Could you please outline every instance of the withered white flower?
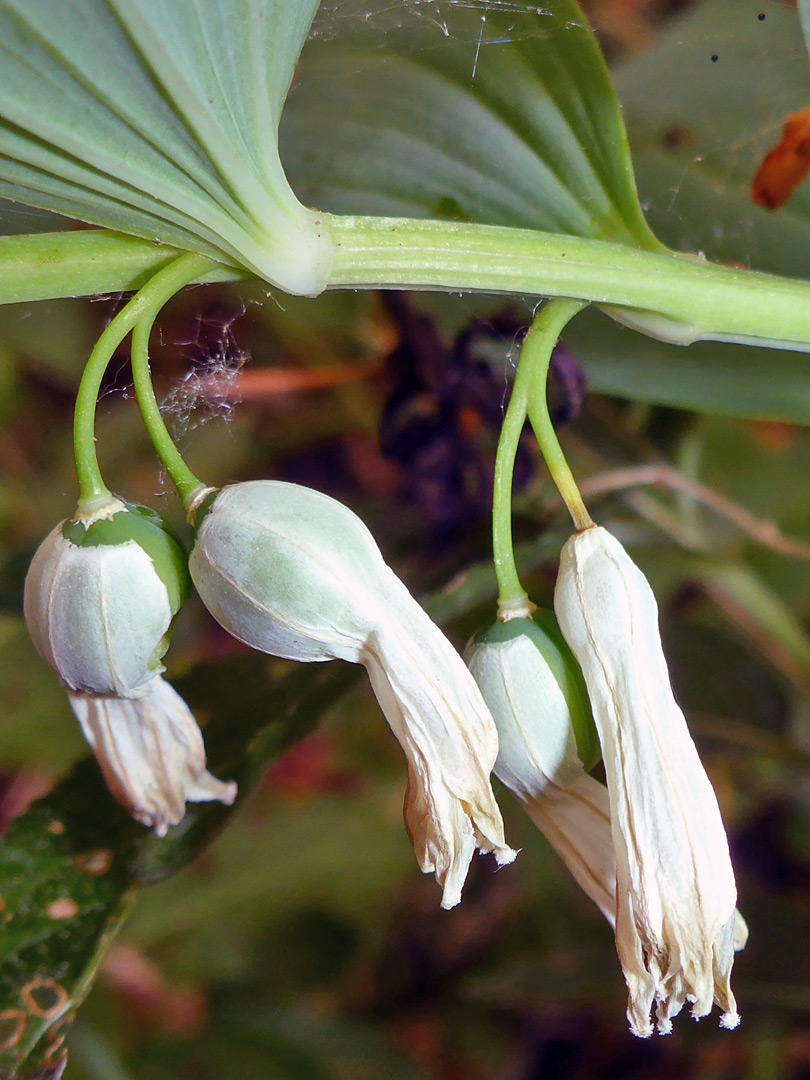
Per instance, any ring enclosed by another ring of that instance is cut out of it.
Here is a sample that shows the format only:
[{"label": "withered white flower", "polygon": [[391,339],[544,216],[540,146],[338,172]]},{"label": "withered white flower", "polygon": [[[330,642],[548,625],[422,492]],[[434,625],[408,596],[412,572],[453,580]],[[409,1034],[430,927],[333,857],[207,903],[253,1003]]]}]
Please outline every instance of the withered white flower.
[{"label": "withered white flower", "polygon": [[617,873],[616,945],[629,989],[628,1017],[633,1031],[643,1037],[652,1033],[651,1010],[655,1004],[659,1031],[665,1034],[686,1001],[691,1002],[693,1017],[708,1015],[715,1001],[722,1011],[721,1026],[732,1028],[740,1022],[730,984],[735,936],[742,934],[735,910],[736,891],[727,842],[715,795],[700,761],[682,713],[673,696],[660,640],[657,606],[650,586],[618,541],[602,528],[592,527],[573,536],[563,548],[554,604],[562,633],[582,667],[605,760]]},{"label": "withered white flower", "polygon": [[606,788],[586,773],[580,753],[591,768],[600,756],[582,676],[563,641],[555,635],[545,612],[537,612],[534,618],[513,618],[474,636],[465,650],[465,659],[496,722],[500,748],[493,772],[517,795],[527,813],[565,863],[577,882],[613,925],[615,921],[615,863],[610,826],[609,800]]},{"label": "withered white flower", "polygon": [[35,647],[66,684],[70,703],[98,760],[112,794],[141,822],[154,828],[159,837],[184,817],[186,801],[233,801],[237,787],[232,783],[222,783],[206,771],[203,738],[189,707],[162,677],[161,659],[167,646],[169,627],[189,588],[184,554],[156,513],[115,500],[91,520],[76,520],[60,523],[37,549],[26,579],[24,603],[26,622]]},{"label": "withered white flower", "polygon": [[208,497],[197,513],[197,532],[189,563],[193,582],[210,612],[234,637],[264,652],[299,661],[347,660],[365,665],[382,710],[407,756],[409,781],[405,802],[405,821],[422,871],[433,872],[443,888],[442,907],[457,905],[474,851],[493,852],[499,865],[513,861],[514,853],[504,842],[502,820],[488,780],[497,752],[497,734],[490,714],[461,658],[385,563],[369,530],[347,507],[322,494],[290,483],[259,481],[232,485]]},{"label": "withered white flower", "polygon": [[[535,796],[524,800],[525,811],[565,863],[579,885],[599,908],[613,929],[616,925],[617,875],[610,816],[610,802],[607,788],[585,772],[581,770],[562,785],[552,780]],[[739,910],[735,909],[732,938],[733,950],[737,952],[744,949],[748,939],[748,927]]]}]

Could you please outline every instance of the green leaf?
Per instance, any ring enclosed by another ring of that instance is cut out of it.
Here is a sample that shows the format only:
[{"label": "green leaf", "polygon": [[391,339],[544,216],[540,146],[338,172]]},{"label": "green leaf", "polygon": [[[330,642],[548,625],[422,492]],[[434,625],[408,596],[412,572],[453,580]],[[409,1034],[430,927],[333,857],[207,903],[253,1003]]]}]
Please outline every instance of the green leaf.
[{"label": "green leaf", "polygon": [[[708,0],[659,37],[654,47],[620,67],[613,77],[622,102],[644,205],[655,232],[675,248],[704,251],[711,259],[742,264],[785,275],[806,276],[810,246],[810,185],[801,186],[787,206],[774,215],[751,203],[749,185],[761,158],[777,140],[786,114],[810,102],[810,61],[803,52],[797,12],[770,0]],[[794,353],[702,342],[683,350],[628,333],[589,313],[570,326],[565,338],[581,360],[593,390],[642,401],[746,418],[770,418],[810,424],[810,394],[807,359]]]},{"label": "green leaf", "polygon": [[670,345],[627,330],[595,312],[583,312],[565,331],[564,340],[580,362],[592,391],[637,401],[747,419],[774,419],[800,424],[810,424],[810,367],[806,354],[712,342],[698,342],[685,348]]},{"label": "green leaf", "polygon": [[0,195],[81,219],[241,265],[294,291],[317,292],[319,244],[314,217],[297,202],[286,181],[276,149],[278,120],[299,53],[319,0],[199,0],[194,4],[166,4],[159,0],[66,0],[55,19],[50,0],[3,0],[0,11]]},{"label": "green leaf", "polygon": [[[13,823],[0,846],[0,912],[5,922],[0,942],[0,1076],[22,1080],[49,1075],[46,1070],[58,1070],[64,1056],[64,1036],[95,975],[105,952],[125,917],[137,888],[175,873],[209,843],[233,811],[218,804],[191,804],[181,825],[160,841],[112,802],[94,760],[85,760],[50,794]],[[356,669],[338,663],[297,670],[280,679],[272,677],[272,663],[261,656],[210,665],[176,684],[194,708],[211,716],[206,731],[209,764],[214,773],[239,781],[239,804],[268,767],[293,743],[311,730],[323,709],[355,679]],[[242,689],[238,696],[232,692],[237,683]]]},{"label": "green leaf", "polygon": [[802,28],[808,50],[810,51],[810,0],[798,0],[798,8],[800,16]]},{"label": "green leaf", "polygon": [[296,191],[307,204],[338,213],[402,215],[525,227],[615,241],[659,251],[639,207],[622,119],[600,50],[575,0],[557,0],[543,7],[521,0],[486,5],[436,3],[428,19],[414,7],[376,3],[369,18],[368,6],[355,1],[341,6],[343,34],[330,40],[313,40],[303,52],[296,85],[284,112],[280,136],[284,163]]},{"label": "green leaf", "polygon": [[624,109],[643,206],[656,233],[677,250],[703,251],[708,258],[780,274],[807,278],[810,243],[810,184],[801,185],[786,206],[773,214],[751,202],[750,183],[764,155],[778,142],[786,115],[810,103],[810,67],[796,11],[775,0],[711,0],[698,6],[659,37],[654,47],[615,70],[614,82]]}]

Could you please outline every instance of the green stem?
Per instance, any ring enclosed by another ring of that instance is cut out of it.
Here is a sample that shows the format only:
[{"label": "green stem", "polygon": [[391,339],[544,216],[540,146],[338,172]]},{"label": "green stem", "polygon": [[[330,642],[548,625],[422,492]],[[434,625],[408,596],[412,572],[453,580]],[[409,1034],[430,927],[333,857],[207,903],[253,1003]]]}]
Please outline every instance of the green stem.
[{"label": "green stem", "polygon": [[[166,302],[160,287],[174,268],[182,262],[190,268],[194,259],[195,277],[211,267],[211,261],[201,256],[181,256],[176,262],[152,277],[113,319],[101,334],[89,357],[78,389],[74,413],[74,458],[79,490],[78,513],[86,517],[99,509],[112,497],[102,477],[98,461],[95,436],[95,418],[97,401],[103,375],[116,349],[139,320],[147,314],[154,303],[157,289],[161,306]],[[187,271],[181,284],[187,284],[188,276]]]},{"label": "green stem", "polygon": [[183,287],[198,278],[210,261],[203,256],[188,254],[179,258],[155,276],[149,284],[150,294],[149,301],[133,330],[131,351],[133,383],[140,412],[155,450],[182,500],[186,510],[205,486],[189,469],[172,440],[161,415],[152,384],[149,363],[149,339],[156,318],[163,306]]},{"label": "green stem", "polygon": [[[810,351],[810,282],[712,264],[693,255],[638,249],[616,243],[517,228],[399,218],[335,216],[319,215],[325,235],[332,238],[334,250],[327,288],[377,288],[464,290],[521,295],[582,298],[604,307],[611,316],[654,337],[684,345],[703,338]],[[103,229],[84,232],[0,237],[0,303],[113,292],[137,287],[176,254],[177,250]],[[248,276],[245,271],[210,260],[199,278],[206,281],[236,280]]]},{"label": "green stem", "polygon": [[81,379],[74,408],[73,441],[74,460],[79,489],[78,514],[87,517],[111,499],[111,495],[103,480],[98,461],[95,439],[95,414],[99,390],[104,373],[115,350],[131,328],[137,315],[138,305],[136,296],[107,326],[93,348]]},{"label": "green stem", "polygon": [[607,307],[611,315],[659,339],[685,345],[700,339],[724,340],[810,351],[810,282],[725,267],[693,256],[637,249],[620,244],[525,229],[395,218],[323,216],[336,246],[327,287],[414,288],[579,298]]},{"label": "green stem", "polygon": [[526,369],[528,385],[528,414],[540,448],[552,478],[569,512],[578,531],[591,527],[593,522],[588,512],[558,440],[548,409],[547,384],[549,367],[552,353],[562,328],[586,305],[580,301],[549,301],[533,324],[521,348],[519,370]]},{"label": "green stem", "polygon": [[[4,236],[0,237],[0,304],[135,291],[144,286],[154,274],[184,252],[168,245],[103,229]],[[199,278],[206,282],[239,280],[249,276],[246,271],[226,266],[212,259]]]},{"label": "green stem", "polygon": [[494,562],[499,592],[498,617],[502,619],[529,616],[533,608],[518,576],[513,549],[511,500],[515,459],[520,438],[527,416],[532,393],[536,380],[545,376],[553,349],[564,326],[584,305],[583,301],[553,300],[544,305],[535,319],[521,349],[519,362],[503,424],[496,454],[492,525]]}]

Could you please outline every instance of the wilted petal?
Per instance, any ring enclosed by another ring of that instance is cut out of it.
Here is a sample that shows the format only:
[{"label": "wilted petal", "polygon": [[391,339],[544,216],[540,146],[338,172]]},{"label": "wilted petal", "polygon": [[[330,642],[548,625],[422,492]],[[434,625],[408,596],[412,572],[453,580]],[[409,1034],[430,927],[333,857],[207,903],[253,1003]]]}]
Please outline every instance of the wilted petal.
[{"label": "wilted petal", "polygon": [[123,698],[109,695],[93,695],[67,690],[70,702],[101,767],[110,792],[139,822],[154,827],[157,836],[165,836],[168,828],[182,821],[187,801],[219,801],[230,806],[236,795],[236,784],[220,782],[206,770],[203,738],[193,715],[182,697],[161,676],[155,676],[138,697]]},{"label": "wilted petal", "polygon": [[381,707],[408,760],[408,787],[404,810],[406,824],[421,870],[434,873],[443,890],[442,907],[449,908],[460,902],[462,889],[474,851],[493,852],[499,865],[513,861],[515,854],[504,842],[502,819],[488,779],[497,754],[497,733],[476,685],[455,650],[392,573],[389,598],[396,599],[398,618],[371,634],[361,657]]},{"label": "wilted petal", "polygon": [[501,864],[515,857],[504,841],[502,821],[488,780],[497,752],[497,737],[491,716],[463,661],[383,560],[372,535],[356,515],[337,501],[304,487],[275,481],[256,481],[226,487],[202,507],[189,565],[196,588],[213,616],[236,638],[267,653],[305,662],[338,658],[364,664],[387,720],[407,755],[409,779],[405,810],[406,822],[422,870],[434,872],[443,888],[443,907],[457,904],[473,850],[492,851]]},{"label": "wilted petal", "polygon": [[490,709],[498,731],[499,751],[494,770],[499,779],[517,795],[529,816],[546,837],[586,893],[614,926],[616,877],[607,789],[586,773],[579,756],[573,723],[574,719],[583,734],[593,724],[577,664],[558,632],[552,633],[550,613],[538,612],[534,618],[515,618],[475,636],[465,650],[465,659]]},{"label": "wilted petal", "polygon": [[617,863],[617,947],[629,990],[628,1016],[634,1033],[644,1036],[651,1034],[650,1011],[656,1004],[660,1031],[666,1032],[685,1001],[690,1001],[695,1018],[708,1014],[714,1000],[723,1011],[722,1026],[733,1027],[739,1022],[729,983],[733,956],[736,891],[726,838],[715,796],[671,689],[658,629],[657,606],[648,582],[613,536],[595,526],[572,537],[563,549],[554,605],[562,631],[583,670],[602,747],[609,788],[612,831]]},{"label": "wilted petal", "polygon": [[582,770],[575,778],[569,776],[564,787],[551,781],[536,797],[523,800],[526,811],[560,857],[585,893],[593,900],[613,928],[616,920],[616,865],[611,832],[609,798],[606,788]]}]

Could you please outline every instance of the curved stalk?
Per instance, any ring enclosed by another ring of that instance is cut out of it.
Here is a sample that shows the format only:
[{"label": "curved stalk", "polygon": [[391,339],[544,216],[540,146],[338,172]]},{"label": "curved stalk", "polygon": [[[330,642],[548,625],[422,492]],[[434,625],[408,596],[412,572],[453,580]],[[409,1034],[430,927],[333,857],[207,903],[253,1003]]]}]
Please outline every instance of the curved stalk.
[{"label": "curved stalk", "polygon": [[[494,563],[499,592],[498,617],[503,620],[518,617],[528,617],[534,609],[519,579],[513,553],[511,499],[515,457],[533,394],[541,382],[545,398],[545,380],[551,355],[562,329],[586,303],[575,300],[553,300],[544,304],[534,321],[521,349],[519,361],[499,440],[496,457],[492,520]],[[569,470],[570,485],[566,481],[549,441],[545,437],[545,443],[539,439],[546,462],[550,450],[554,468],[549,467],[564,499],[575,501],[571,489],[577,490]],[[580,520],[587,513],[580,497]],[[562,478],[564,492],[557,478]],[[557,443],[560,458],[562,453]]]},{"label": "curved stalk", "polygon": [[102,476],[98,460],[95,435],[95,418],[98,396],[104,373],[116,349],[136,324],[153,310],[152,321],[160,307],[180,288],[210,268],[212,262],[203,256],[185,255],[151,278],[111,321],[100,336],[89,357],[78,389],[74,413],[74,459],[79,489],[78,513],[86,517],[96,511],[112,498]]},{"label": "curved stalk", "polygon": [[156,318],[162,308],[181,288],[197,279],[209,261],[203,256],[189,254],[182,256],[156,275],[150,283],[150,298],[133,329],[131,355],[133,382],[139,410],[155,450],[180,497],[186,510],[205,486],[189,469],[176,447],[165,425],[155,396],[150,374],[148,349],[150,335]]},{"label": "curved stalk", "polygon": [[545,306],[558,308],[564,304],[567,315],[564,321],[555,323],[558,327],[555,337],[551,341],[545,326],[541,325],[539,318],[535,320],[522,346],[519,365],[526,367],[528,387],[528,416],[550,474],[571,516],[577,531],[590,528],[593,524],[559,442],[549,413],[547,387],[549,366],[553,350],[560,332],[571,318],[586,305],[575,301],[551,301]]}]

